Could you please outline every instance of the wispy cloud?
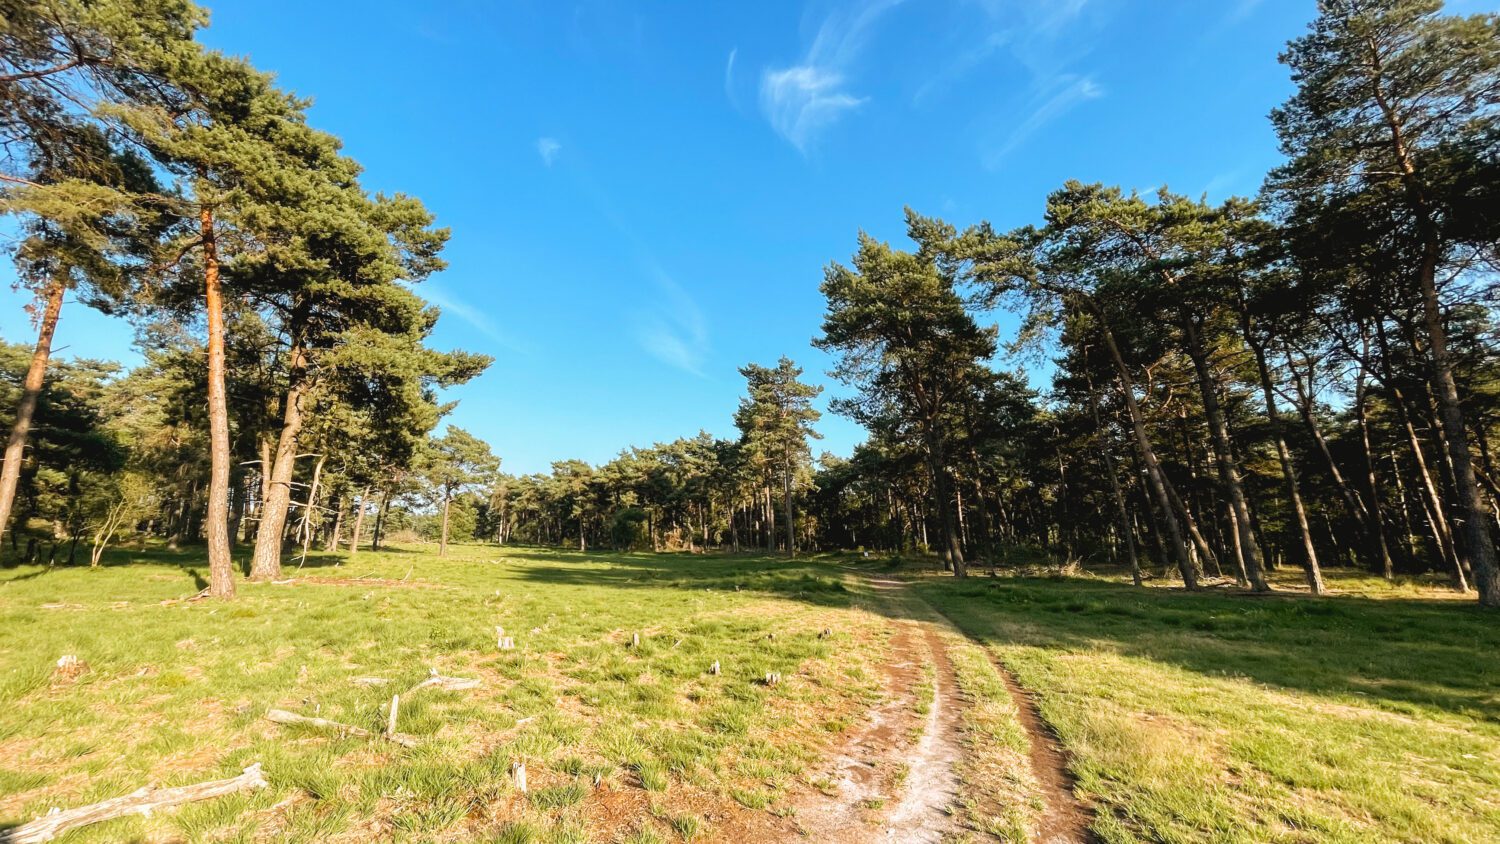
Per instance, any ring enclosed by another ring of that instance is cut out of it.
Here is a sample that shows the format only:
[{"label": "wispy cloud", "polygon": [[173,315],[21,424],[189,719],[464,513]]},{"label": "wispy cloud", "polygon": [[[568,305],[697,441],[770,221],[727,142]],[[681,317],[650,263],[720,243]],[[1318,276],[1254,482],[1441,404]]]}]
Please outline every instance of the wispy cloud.
[{"label": "wispy cloud", "polygon": [[536,148],[545,166],[551,167],[562,149],[561,143],[555,139],[550,137],[540,137],[536,143]]},{"label": "wispy cloud", "polygon": [[423,283],[418,293],[425,299],[438,307],[443,314],[454,316],[471,327],[490,340],[510,351],[521,354],[530,354],[531,349],[523,343],[510,336],[496,325],[484,311],[466,302],[453,293],[434,281],[430,280]]},{"label": "wispy cloud", "polygon": [[954,36],[946,48],[950,58],[930,72],[912,94],[912,104],[919,106],[956,85],[959,81],[991,62],[1008,62],[1021,70],[1028,97],[1052,85],[1063,76],[1095,47],[1113,4],[1107,0],[1054,0],[1050,2],[1029,2],[1025,0],[962,0],[969,17],[961,26],[953,27]]},{"label": "wispy cloud", "polygon": [[835,122],[844,113],[864,103],[866,98],[856,97],[843,90],[844,77],[840,73],[810,65],[802,65],[775,71],[767,70],[762,79],[761,94],[762,107],[773,128],[804,154],[820,131]]},{"label": "wispy cloud", "polygon": [[638,312],[635,319],[635,338],[646,352],[667,365],[700,377],[704,376],[703,364],[709,350],[709,334],[703,313],[691,296],[660,268],[654,268],[654,281],[659,293],[659,301],[651,310]]},{"label": "wispy cloud", "polygon": [[1101,97],[1105,92],[1092,78],[1069,75],[1058,78],[1053,86],[1036,99],[1033,107],[1027,118],[1013,127],[998,145],[983,154],[984,165],[991,169],[998,168],[1008,154],[1026,142],[1034,133],[1083,102]]},{"label": "wispy cloud", "polygon": [[1049,124],[1081,104],[1102,97],[1106,93],[1091,72],[1079,67],[1098,42],[1115,7],[1113,0],[1053,0],[1044,3],[1027,0],[961,0],[968,23],[954,30],[959,34],[949,46],[950,59],[933,72],[912,93],[912,105],[919,106],[956,86],[962,79],[990,64],[1005,65],[1007,79],[1018,78],[1020,85],[1011,85],[1012,94],[997,101],[993,109],[976,115],[970,131],[978,138],[981,163],[991,169],[998,167],[1008,155]]},{"label": "wispy cloud", "polygon": [[1195,62],[1211,57],[1215,42],[1254,15],[1264,0],[1235,0],[1222,4],[1222,12],[1212,26],[1202,31],[1196,41],[1196,47],[1188,54]]},{"label": "wispy cloud", "polygon": [[[1002,48],[1037,79],[1047,79],[1062,71],[1067,65],[1092,49],[1093,39],[1082,25],[1088,23],[1085,13],[1099,6],[1099,0],[1059,0],[1041,3],[1012,0],[969,0],[970,4],[979,8],[983,20],[975,29],[983,35],[985,57]],[[1087,18],[1099,18],[1102,13],[1094,12]]]},{"label": "wispy cloud", "polygon": [[1235,187],[1245,187],[1245,181],[1242,176],[1242,170],[1237,168],[1215,174],[1202,188],[1202,194],[1212,201],[1218,201],[1226,199],[1235,194]]},{"label": "wispy cloud", "polygon": [[590,176],[585,162],[580,166],[567,168],[574,183],[605,221],[630,246],[639,273],[648,289],[644,295],[630,297],[634,303],[641,303],[628,313],[633,338],[639,347],[658,361],[696,376],[705,377],[704,365],[711,349],[710,332],[708,319],[691,294],[665,270],[650,247],[637,233],[625,215],[618,212],[614,203]]},{"label": "wispy cloud", "polygon": [[760,100],[762,111],[773,129],[805,155],[821,132],[845,114],[866,102],[869,98],[856,95],[848,90],[848,75],[878,19],[903,0],[877,0],[836,11],[823,20],[810,46],[800,61],[791,65],[764,68],[761,75]]},{"label": "wispy cloud", "polygon": [[726,95],[732,102],[737,101],[733,89],[734,70],[737,57],[737,47],[733,47],[729,53],[726,62],[724,73],[724,88]]},{"label": "wispy cloud", "polygon": [[1258,8],[1262,4],[1263,0],[1237,0],[1232,6],[1226,20],[1228,24],[1232,25],[1243,21],[1250,17]]}]

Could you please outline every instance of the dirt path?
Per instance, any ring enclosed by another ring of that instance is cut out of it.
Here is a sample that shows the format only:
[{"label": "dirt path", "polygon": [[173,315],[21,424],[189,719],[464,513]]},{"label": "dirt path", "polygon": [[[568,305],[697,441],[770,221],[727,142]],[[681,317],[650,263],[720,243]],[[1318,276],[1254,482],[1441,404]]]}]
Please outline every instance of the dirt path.
[{"label": "dirt path", "polygon": [[910,754],[905,789],[899,802],[880,828],[893,841],[938,842],[956,826],[949,809],[958,796],[958,781],[955,770],[961,751],[959,724],[960,702],[955,674],[944,645],[930,624],[920,624],[923,639],[933,665],[932,697],[922,735]]},{"label": "dirt path", "polygon": [[[797,824],[808,840],[848,844],[859,842],[944,842],[963,830],[951,811],[960,789],[955,769],[963,751],[959,718],[964,705],[942,631],[963,635],[953,623],[910,590],[904,581],[866,576],[865,581],[897,627],[891,641],[893,656],[886,668],[886,699],[872,711],[869,721],[856,730],[819,782],[821,794],[811,794],[797,805]],[[1056,735],[1041,715],[1035,701],[1006,666],[986,650],[986,654],[1006,685],[1028,739],[1030,766],[1046,806],[1035,829],[1035,844],[1088,844],[1096,840],[1090,831],[1091,813],[1074,794],[1074,780]]]},{"label": "dirt path", "polygon": [[[1075,794],[1076,781],[1068,766],[1067,756],[1055,731],[1042,715],[1032,694],[1023,687],[1014,673],[979,641],[968,637],[982,650],[1003,681],[1017,711],[1017,719],[1027,735],[1030,767],[1044,801],[1044,810],[1038,819],[1033,840],[1038,844],[1091,844],[1099,839],[1091,832],[1092,813]],[[946,622],[955,632],[961,629],[934,607],[922,600],[923,605]]]},{"label": "dirt path", "polygon": [[[887,841],[937,844],[959,830],[950,808],[958,795],[958,780],[954,769],[961,752],[958,720],[961,704],[955,675],[944,644],[931,621],[900,619],[891,641],[893,656],[886,668],[886,699],[872,711],[869,720],[854,732],[819,783],[821,793],[809,795],[797,805],[796,821],[807,840],[843,844]],[[895,581],[870,580],[881,602],[906,602],[905,585]]]}]

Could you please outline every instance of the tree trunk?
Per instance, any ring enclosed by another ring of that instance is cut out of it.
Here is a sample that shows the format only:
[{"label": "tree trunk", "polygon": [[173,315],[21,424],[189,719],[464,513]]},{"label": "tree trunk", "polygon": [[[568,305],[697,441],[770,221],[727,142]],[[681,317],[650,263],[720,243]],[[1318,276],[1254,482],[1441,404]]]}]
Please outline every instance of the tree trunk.
[{"label": "tree trunk", "polygon": [[301,401],[305,391],[306,361],[300,338],[295,338],[292,342],[288,388],[284,401],[283,422],[270,467],[263,466],[263,471],[268,471],[270,480],[267,495],[263,503],[250,572],[251,580],[273,580],[281,578],[281,558],[286,521],[289,513],[298,439],[303,423]]},{"label": "tree trunk", "polygon": [[1407,434],[1408,440],[1421,482],[1422,501],[1432,535],[1440,556],[1451,571],[1452,586],[1457,592],[1468,592],[1468,584],[1448,519],[1445,513],[1440,492],[1430,470],[1422,445],[1411,419],[1410,409],[1400,388],[1392,388],[1392,395]]},{"label": "tree trunk", "polygon": [[1189,558],[1180,525],[1174,514],[1160,463],[1150,440],[1141,411],[1134,394],[1134,383],[1113,335],[1102,315],[1096,312],[1098,328],[1114,363],[1139,453],[1146,470],[1147,477],[1169,535],[1172,557],[1176,562],[1187,589],[1197,589],[1201,572]]},{"label": "tree trunk", "polygon": [[1442,250],[1439,232],[1411,151],[1408,147],[1401,117],[1388,101],[1377,78],[1374,89],[1374,95],[1390,130],[1393,152],[1401,170],[1403,184],[1417,218],[1417,225],[1423,249],[1418,275],[1418,282],[1431,360],[1431,382],[1438,399],[1439,411],[1445,431],[1455,490],[1453,519],[1458,522],[1457,537],[1461,561],[1466,560],[1473,572],[1480,606],[1500,608],[1500,569],[1474,472],[1468,441],[1468,433],[1447,346],[1447,335],[1436,285],[1436,273]]},{"label": "tree trunk", "polygon": [[786,459],[783,471],[783,497],[787,552],[789,557],[796,557],[797,549],[794,528],[792,489],[792,461],[789,454]]},{"label": "tree trunk", "polygon": [[[1218,555],[1203,534],[1199,527],[1199,521],[1195,514],[1194,508],[1185,501],[1169,478],[1163,472],[1162,481],[1169,500],[1174,508],[1173,512],[1175,516],[1179,517],[1190,541],[1188,550],[1197,554],[1212,565],[1216,576],[1223,577]],[[1201,564],[1195,568],[1201,573],[1202,569]]]},{"label": "tree trunk", "polygon": [[38,336],[31,361],[24,380],[15,420],[5,449],[3,466],[0,470],[0,539],[8,526],[14,503],[24,451],[33,417],[44,382],[54,335],[67,286],[60,280],[55,280],[47,287],[45,304],[39,327]]},{"label": "tree trunk", "polygon": [[309,550],[313,535],[313,517],[318,508],[319,490],[321,475],[326,459],[326,455],[319,455],[314,470],[299,528],[300,532],[301,550],[298,566],[299,570],[304,564]]},{"label": "tree trunk", "polygon": [[1138,587],[1144,585],[1136,548],[1133,530],[1127,504],[1120,484],[1113,457],[1107,443],[1103,442],[1104,429],[1099,410],[1098,400],[1090,380],[1088,397],[1100,450],[1105,464],[1119,524],[1119,529],[1126,548],[1133,584]]},{"label": "tree trunk", "polygon": [[1392,468],[1392,477],[1394,478],[1402,515],[1407,563],[1414,561],[1417,556],[1416,537],[1417,533],[1411,513],[1408,494],[1402,476],[1402,469],[1398,461],[1395,449],[1391,448],[1388,455]]},{"label": "tree trunk", "polygon": [[1361,435],[1361,441],[1366,461],[1366,491],[1369,496],[1369,508],[1374,529],[1377,533],[1380,572],[1387,581],[1394,580],[1394,565],[1385,536],[1385,524],[1382,502],[1377,481],[1376,467],[1371,443],[1370,428],[1366,407],[1366,370],[1361,361],[1356,377],[1354,408]]},{"label": "tree trunk", "polygon": [[242,471],[236,466],[231,478],[231,494],[228,530],[232,547],[239,542],[241,527],[244,521],[245,509],[247,504],[248,492]]},{"label": "tree trunk", "polygon": [[1247,341],[1255,355],[1268,421],[1273,433],[1284,483],[1295,518],[1302,545],[1304,573],[1312,594],[1322,594],[1326,591],[1313,540],[1293,461],[1284,433],[1282,420],[1277,406],[1264,348],[1263,346],[1250,340],[1250,332],[1247,326],[1246,333]]},{"label": "tree trunk", "polygon": [[344,504],[342,500],[342,493],[336,502],[334,522],[327,542],[324,550],[336,554],[342,541],[342,530],[344,514]]},{"label": "tree trunk", "polygon": [[954,513],[952,480],[947,467],[946,454],[939,435],[930,429],[927,436],[927,447],[936,501],[943,534],[945,560],[950,562],[954,575],[959,578],[967,577],[967,570]]},{"label": "tree trunk", "polygon": [[357,555],[362,537],[364,521],[368,504],[368,487],[364,487],[354,501],[353,513],[354,517],[349,544],[349,552],[351,559]]},{"label": "tree trunk", "polygon": [[451,503],[451,494],[445,494],[443,502],[439,554],[440,557],[446,556],[446,552],[448,543],[450,507]]},{"label": "tree trunk", "polygon": [[376,515],[376,519],[372,536],[371,551],[379,551],[382,546],[385,534],[385,530],[392,493],[390,489],[384,489],[380,505]]},{"label": "tree trunk", "polygon": [[219,598],[233,598],[235,591],[233,564],[228,533],[228,506],[231,460],[225,374],[225,339],[224,310],[212,210],[205,205],[199,213],[205,271],[205,302],[208,330],[207,357],[207,382],[211,467],[206,516],[206,530],[210,575],[209,595]]},{"label": "tree trunk", "polygon": [[1198,377],[1200,390],[1217,461],[1220,482],[1226,492],[1233,517],[1237,547],[1242,556],[1246,575],[1253,590],[1259,592],[1271,591],[1271,587],[1264,577],[1262,553],[1251,526],[1250,515],[1238,469],[1234,460],[1231,441],[1217,393],[1217,380],[1211,372],[1199,328],[1191,315],[1183,320],[1188,345],[1188,350]]},{"label": "tree trunk", "polygon": [[[1299,413],[1313,438],[1330,471],[1330,475],[1345,504],[1350,517],[1355,523],[1369,554],[1376,562],[1381,559],[1381,540],[1362,499],[1358,497],[1344,478],[1313,411],[1311,366],[1308,375],[1308,385],[1304,387],[1301,375],[1295,371],[1288,352],[1287,361],[1296,393]],[[1330,534],[1337,546],[1337,537]]]},{"label": "tree trunk", "polygon": [[772,496],[770,484],[768,482],[763,489],[761,504],[765,517],[765,546],[768,554],[775,554],[775,509],[772,503]]}]

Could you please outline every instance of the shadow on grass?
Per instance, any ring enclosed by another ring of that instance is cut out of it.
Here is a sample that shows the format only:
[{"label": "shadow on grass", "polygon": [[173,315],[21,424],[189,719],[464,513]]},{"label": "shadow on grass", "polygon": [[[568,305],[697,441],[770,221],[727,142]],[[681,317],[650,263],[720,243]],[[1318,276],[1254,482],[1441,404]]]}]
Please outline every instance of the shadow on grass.
[{"label": "shadow on grass", "polygon": [[[689,554],[630,552],[581,552],[552,549],[527,549],[530,564],[515,574],[521,580],[553,585],[608,586],[624,589],[670,589],[748,591],[807,602],[821,606],[847,606],[851,596],[840,574],[823,558],[776,558],[750,554]],[[608,568],[590,565],[602,562],[610,564]],[[550,564],[547,559],[556,557],[558,564]]]},{"label": "shadow on grass", "polygon": [[[1500,725],[1500,616],[1467,601],[1346,595],[1320,598],[1287,593],[1266,599],[1229,591],[1192,593],[1162,588],[1140,588],[1090,577],[985,577],[977,565],[968,581],[953,580],[929,557],[902,560],[837,553],[790,559],[759,554],[708,554],[578,551],[554,548],[454,546],[444,566],[505,558],[515,562],[506,575],[542,585],[608,587],[622,590],[699,590],[748,591],[825,606],[845,606],[853,596],[843,577],[851,565],[866,572],[912,576],[919,594],[981,640],[1000,645],[1022,645],[1083,654],[1098,648],[1179,667],[1211,677],[1238,676],[1285,689],[1325,695],[1358,695],[1396,709],[1437,709]],[[104,563],[111,567],[142,563],[177,568],[203,588],[204,554],[202,548],[113,548]],[[309,553],[304,572],[343,564],[346,570],[363,568],[345,554]],[[414,565],[439,562],[428,547],[387,547],[380,554],[410,555]],[[43,569],[0,577],[0,581],[41,577]],[[289,553],[284,563],[288,576],[296,576],[297,556]],[[236,563],[249,559],[250,547],[236,547]]]},{"label": "shadow on grass", "polygon": [[[516,574],[523,579],[546,584],[608,585],[620,588],[743,589],[823,605],[846,604],[849,592],[837,578],[844,566],[879,574],[913,574],[921,595],[987,644],[1025,645],[1077,653],[1103,648],[1128,656],[1156,661],[1213,677],[1236,676],[1285,689],[1324,695],[1358,695],[1397,710],[1436,709],[1500,725],[1500,617],[1465,601],[1410,597],[1312,596],[1290,592],[1261,597],[1234,590],[1191,593],[1171,588],[1144,588],[1088,577],[984,577],[977,566],[965,582],[945,577],[936,561],[825,555],[793,560],[752,555],[587,554],[550,549],[529,553],[530,564]],[[610,568],[577,564],[608,561]]]},{"label": "shadow on grass", "polygon": [[1319,598],[1297,595],[1262,598],[1233,593],[1195,593],[1157,588],[1143,589],[1091,579],[1058,577],[926,581],[918,587],[926,598],[986,643],[1082,652],[1103,648],[1131,657],[1154,660],[1212,676],[1242,676],[1264,684],[1324,695],[1360,695],[1398,709],[1432,708],[1500,724],[1500,625],[1495,614],[1466,602],[1433,599],[1342,596]]}]

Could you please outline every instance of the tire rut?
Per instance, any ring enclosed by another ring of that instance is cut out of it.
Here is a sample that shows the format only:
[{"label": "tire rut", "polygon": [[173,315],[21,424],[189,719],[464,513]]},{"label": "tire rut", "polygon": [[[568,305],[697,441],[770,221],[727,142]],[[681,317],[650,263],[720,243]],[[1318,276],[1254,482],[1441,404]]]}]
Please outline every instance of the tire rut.
[{"label": "tire rut", "polygon": [[[1002,679],[1017,711],[1017,719],[1028,737],[1030,767],[1042,793],[1045,809],[1038,821],[1033,840],[1038,844],[1093,844],[1099,840],[1092,830],[1093,813],[1076,794],[1076,780],[1068,764],[1068,756],[1055,730],[1042,714],[1032,693],[1023,686],[1013,671],[998,658],[976,637],[964,635],[981,650]],[[958,631],[963,629],[936,608],[922,601]]]},{"label": "tire rut", "polygon": [[[952,810],[959,793],[955,767],[962,752],[959,730],[960,701],[955,674],[944,644],[931,621],[905,619],[897,622],[891,642],[892,658],[886,667],[886,700],[871,711],[869,721],[851,737],[833,761],[828,778],[831,787],[798,803],[796,819],[806,840],[842,844],[862,842],[911,842],[915,844],[938,844],[960,830]],[[883,602],[905,598],[903,583],[869,581]],[[930,681],[933,694],[924,715],[917,712],[918,692],[923,681]]]}]

